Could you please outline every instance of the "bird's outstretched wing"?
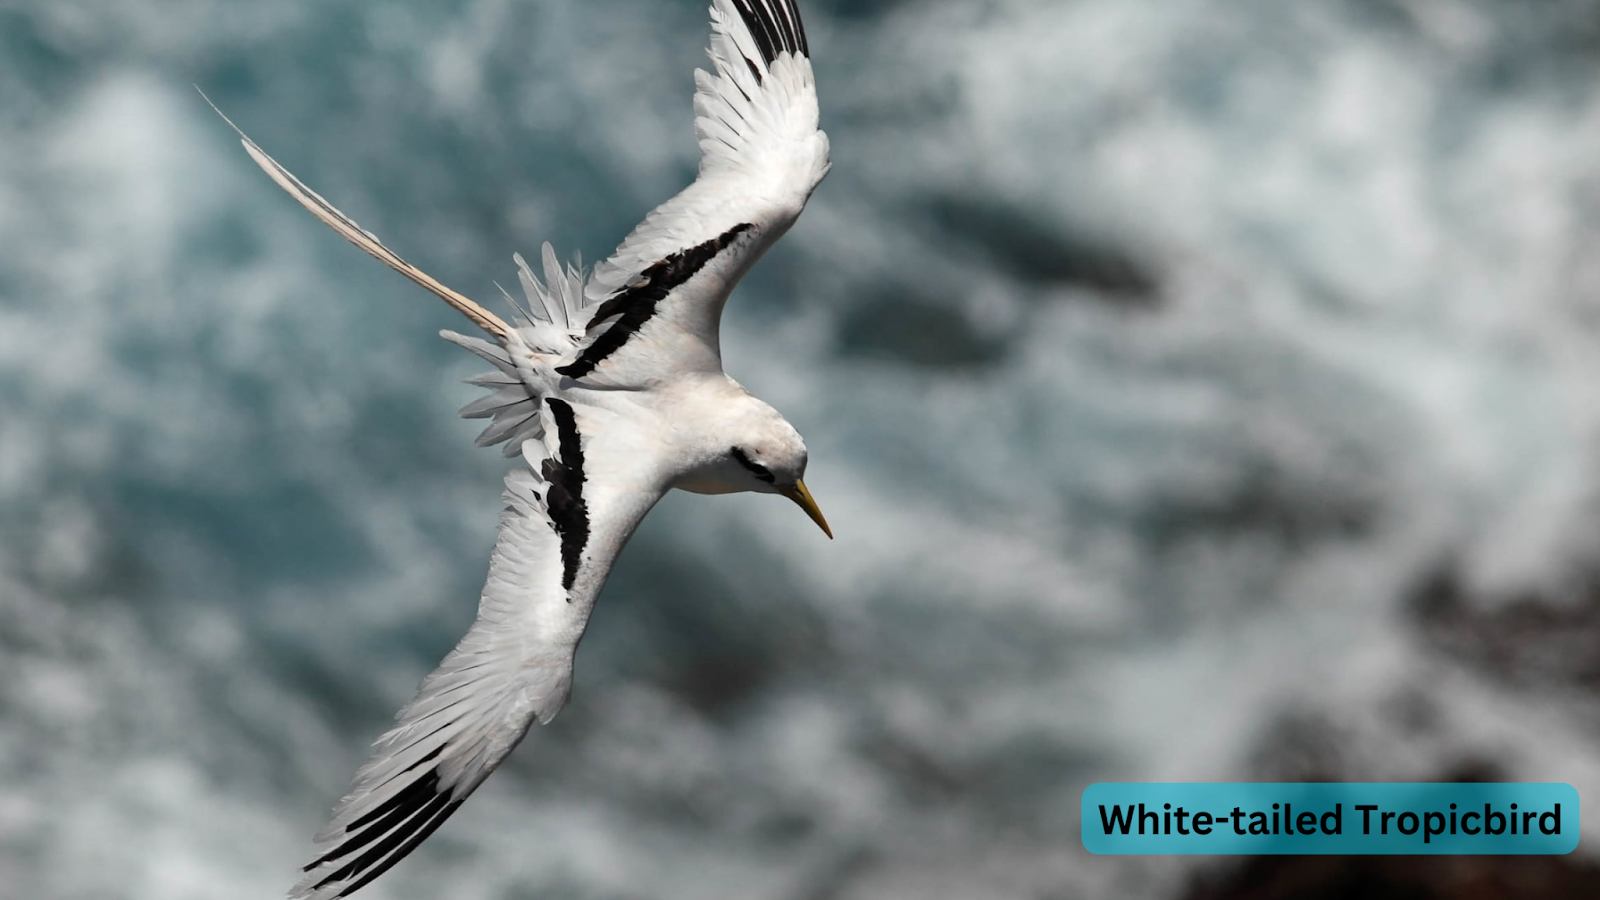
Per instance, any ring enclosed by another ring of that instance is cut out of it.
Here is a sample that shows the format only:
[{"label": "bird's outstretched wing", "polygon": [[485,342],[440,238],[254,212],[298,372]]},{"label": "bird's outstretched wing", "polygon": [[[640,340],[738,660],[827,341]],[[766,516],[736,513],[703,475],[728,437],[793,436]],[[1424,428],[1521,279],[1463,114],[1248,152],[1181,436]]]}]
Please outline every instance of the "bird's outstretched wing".
[{"label": "bird's outstretched wing", "polygon": [[481,446],[505,443],[508,456],[521,455],[526,464],[507,475],[500,530],[474,625],[397,716],[397,724],[376,742],[373,753],[315,841],[317,854],[290,896],[318,900],[348,896],[397,863],[437,829],[510,753],[534,722],[549,722],[565,702],[570,687],[574,652],[611,565],[639,523],[666,488],[627,434],[606,430],[607,412],[544,394],[529,367],[532,355],[572,349],[565,310],[577,306],[584,280],[582,272],[559,266],[547,244],[543,284],[519,257],[520,276],[529,300],[528,317],[515,328],[405,262],[240,134],[249,155],[307,209],[359,247],[446,300],[497,339],[489,341],[446,332],[445,337],[491,362],[497,370],[471,380],[492,392],[461,410],[465,418],[493,418],[477,442]]},{"label": "bird's outstretched wing", "polygon": [[714,72],[696,71],[695,126],[701,152],[697,181],[648,215],[608,259],[598,264],[586,286],[585,307],[575,321],[587,331],[579,348],[558,372],[604,384],[633,385],[687,371],[720,370],[719,319],[729,291],[749,268],[792,225],[828,169],[828,140],[818,127],[818,104],[805,32],[794,0],[714,0],[710,10],[712,33],[709,50]]},{"label": "bird's outstretched wing", "polygon": [[[381,737],[327,826],[315,838],[317,855],[290,896],[315,900],[345,897],[387,870],[436,830],[508,755],[535,721],[547,723],[565,703],[570,687],[574,653],[596,598],[618,552],[662,492],[651,473],[642,469],[626,438],[608,441],[602,411],[575,408],[558,398],[540,402],[538,437],[526,440],[522,452],[528,463],[507,476],[501,526],[474,625],[397,716],[397,724]],[[457,341],[474,345],[508,374],[512,365],[498,347],[468,338]]]}]

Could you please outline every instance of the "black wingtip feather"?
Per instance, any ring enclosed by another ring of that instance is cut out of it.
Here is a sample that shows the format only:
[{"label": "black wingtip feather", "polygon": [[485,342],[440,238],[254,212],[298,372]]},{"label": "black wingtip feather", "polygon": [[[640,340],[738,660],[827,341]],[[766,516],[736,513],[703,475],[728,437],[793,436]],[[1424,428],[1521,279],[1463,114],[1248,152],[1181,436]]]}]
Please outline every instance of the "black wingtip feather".
[{"label": "black wingtip feather", "polygon": [[793,0],[731,0],[755,40],[765,63],[770,66],[783,51],[799,55],[809,55],[808,43],[800,16]]},{"label": "black wingtip feather", "polygon": [[[331,884],[359,877],[369,880],[399,861],[405,852],[390,853],[405,846],[407,852],[416,845],[410,840],[451,804],[448,792],[434,795],[399,824],[354,859],[337,869],[315,885],[314,889],[319,890]],[[341,897],[355,890],[360,884],[353,884],[340,890]]]},{"label": "black wingtip feather", "polygon": [[410,838],[393,853],[379,862],[369,871],[340,892],[339,897],[347,897],[381,875],[405,857],[447,820],[461,805],[461,800],[446,803],[434,813],[429,821],[421,824]]},{"label": "black wingtip feather", "polygon": [[441,790],[438,772],[435,768],[406,786],[387,801],[353,822],[345,829],[346,837],[338,846],[304,868],[308,872],[330,864],[344,862],[310,888],[315,891],[352,879],[356,880],[338,889],[337,897],[344,897],[368,883],[404,858],[460,806],[463,798],[453,798],[450,790]]}]

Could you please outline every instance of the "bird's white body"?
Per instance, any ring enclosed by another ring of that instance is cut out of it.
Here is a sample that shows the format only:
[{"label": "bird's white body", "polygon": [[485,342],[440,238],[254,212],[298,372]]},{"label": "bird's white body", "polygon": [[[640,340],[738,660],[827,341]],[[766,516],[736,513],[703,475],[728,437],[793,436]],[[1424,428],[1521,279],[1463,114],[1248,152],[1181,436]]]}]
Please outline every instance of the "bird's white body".
[{"label": "bird's white body", "polygon": [[560,264],[546,243],[542,280],[517,256],[528,309],[508,323],[409,264],[288,172],[240,132],[250,156],[304,207],[356,245],[454,306],[490,335],[490,341],[447,332],[443,336],[486,359],[495,370],[472,380],[492,393],[462,409],[463,416],[492,419],[477,442],[523,460],[506,478],[501,526],[474,625],[399,714],[316,840],[319,853],[292,894],[317,900],[346,896],[384,871],[432,833],[517,745],[533,722],[550,722],[568,698],[575,650],[613,563],[642,519],[666,491],[780,493],[796,501],[827,531],[801,479],[808,463],[804,441],[788,421],[721,371],[719,316],[734,285],[795,220],[829,167],[804,32],[793,0],[713,0],[710,72],[696,71],[695,126],[702,154],[697,181],[650,214],[593,273]]}]

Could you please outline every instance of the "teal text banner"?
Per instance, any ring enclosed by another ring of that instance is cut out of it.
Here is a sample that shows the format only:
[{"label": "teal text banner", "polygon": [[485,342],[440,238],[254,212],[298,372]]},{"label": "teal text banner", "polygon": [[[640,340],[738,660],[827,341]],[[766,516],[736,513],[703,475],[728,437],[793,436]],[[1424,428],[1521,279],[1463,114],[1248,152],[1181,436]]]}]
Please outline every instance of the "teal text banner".
[{"label": "teal text banner", "polygon": [[1086,849],[1095,854],[1567,854],[1576,849],[1579,839],[1579,799],[1576,789],[1565,783],[1097,783],[1084,790],[1081,805],[1082,840]]}]

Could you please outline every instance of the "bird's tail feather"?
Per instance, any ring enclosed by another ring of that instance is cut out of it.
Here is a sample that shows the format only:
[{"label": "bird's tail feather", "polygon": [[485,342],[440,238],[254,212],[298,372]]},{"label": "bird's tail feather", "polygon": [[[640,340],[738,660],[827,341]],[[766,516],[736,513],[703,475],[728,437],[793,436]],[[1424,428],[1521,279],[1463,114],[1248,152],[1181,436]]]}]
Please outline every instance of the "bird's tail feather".
[{"label": "bird's tail feather", "polygon": [[[495,371],[473,377],[468,381],[493,392],[466,405],[458,412],[464,419],[493,418],[475,442],[478,447],[486,447],[504,443],[502,452],[508,459],[520,455],[525,441],[542,439],[544,432],[538,405],[539,398],[519,376],[510,351],[497,343],[445,330],[440,333],[442,337],[486,360],[496,367]],[[518,343],[523,328],[519,328],[515,339]]]}]

